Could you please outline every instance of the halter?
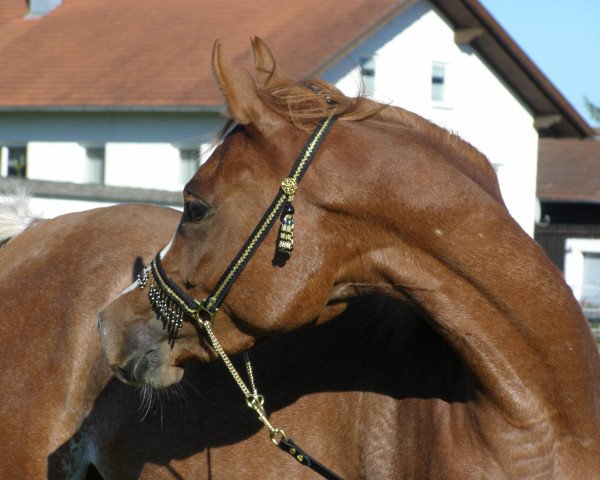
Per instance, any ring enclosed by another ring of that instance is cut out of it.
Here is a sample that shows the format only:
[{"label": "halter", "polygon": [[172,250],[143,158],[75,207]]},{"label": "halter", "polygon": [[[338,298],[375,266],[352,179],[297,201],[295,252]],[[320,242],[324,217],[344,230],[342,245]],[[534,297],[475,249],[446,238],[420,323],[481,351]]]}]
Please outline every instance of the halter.
[{"label": "halter", "polygon": [[325,478],[333,480],[340,480],[340,477],[304,452],[282,429],[274,427],[269,420],[264,407],[264,397],[258,393],[255,383],[251,363],[245,351],[244,358],[251,389],[244,382],[214,334],[211,326],[220,306],[231,287],[266,236],[273,226],[277,217],[281,219],[277,248],[279,255],[289,256],[293,250],[294,209],[292,203],[300,181],[314,158],[321,144],[337,117],[333,115],[320,121],[294,163],[288,176],[283,181],[277,194],[269,207],[233,260],[229,265],[207,298],[199,301],[190,296],[173,281],[165,272],[161,263],[161,251],[156,256],[149,266],[139,276],[141,290],[145,288],[151,274],[152,279],[148,294],[151,305],[169,333],[170,341],[174,342],[177,332],[186,316],[193,320],[206,331],[213,347],[223,361],[245,397],[247,406],[253,410],[267,429],[272,442],[283,451],[289,454],[302,464],[312,469]]}]

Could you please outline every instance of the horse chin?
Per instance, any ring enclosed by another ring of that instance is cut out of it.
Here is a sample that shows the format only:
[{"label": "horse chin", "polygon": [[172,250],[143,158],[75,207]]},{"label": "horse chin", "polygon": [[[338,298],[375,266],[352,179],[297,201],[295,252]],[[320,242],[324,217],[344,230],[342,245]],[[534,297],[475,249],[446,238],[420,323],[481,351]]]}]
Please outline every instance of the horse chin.
[{"label": "horse chin", "polygon": [[128,385],[137,387],[146,386],[155,389],[164,389],[180,382],[184,374],[184,370],[181,366],[172,365],[153,368],[149,368],[133,376],[121,368],[113,366],[113,371],[115,375],[119,380]]},{"label": "horse chin", "polygon": [[146,385],[154,389],[164,389],[180,382],[184,373],[184,369],[179,366],[171,366],[153,370],[148,370],[142,375],[141,382],[142,385]]}]

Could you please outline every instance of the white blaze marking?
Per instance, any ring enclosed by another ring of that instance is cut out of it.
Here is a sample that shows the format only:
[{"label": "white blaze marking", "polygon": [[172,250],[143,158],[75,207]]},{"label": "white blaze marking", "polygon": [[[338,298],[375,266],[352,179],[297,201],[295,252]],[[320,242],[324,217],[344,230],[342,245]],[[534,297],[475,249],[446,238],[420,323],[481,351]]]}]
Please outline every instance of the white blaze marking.
[{"label": "white blaze marking", "polygon": [[160,259],[162,260],[166,254],[170,249],[174,241],[175,237],[176,236],[174,236],[164,249],[160,252]]},{"label": "white blaze marking", "polygon": [[119,294],[117,298],[118,298],[136,289],[139,285],[139,279],[136,279],[132,284],[127,287]]},{"label": "white blaze marking", "polygon": [[[136,279],[133,283],[124,289],[115,299],[120,297],[134,290],[139,287],[140,283],[139,279]],[[167,245],[167,246],[163,248],[160,253],[160,259],[162,260],[171,247],[175,238],[175,235],[171,240]],[[148,269],[150,267],[148,266],[144,268]]]}]

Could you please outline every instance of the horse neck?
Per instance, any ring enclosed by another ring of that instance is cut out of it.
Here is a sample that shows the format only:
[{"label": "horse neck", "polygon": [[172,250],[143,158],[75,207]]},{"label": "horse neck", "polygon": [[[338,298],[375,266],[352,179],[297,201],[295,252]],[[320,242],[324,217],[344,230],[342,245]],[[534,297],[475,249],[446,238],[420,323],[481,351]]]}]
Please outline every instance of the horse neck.
[{"label": "horse neck", "polygon": [[[600,377],[596,347],[577,304],[555,270],[531,241],[512,244],[508,238],[493,248],[491,243],[477,262],[476,249],[463,239],[460,255],[438,249],[439,258],[420,258],[423,267],[418,271],[407,269],[404,261],[389,262],[384,270],[402,290],[425,311],[432,325],[456,352],[473,374],[475,381],[475,399],[470,408],[489,444],[501,451],[506,438],[500,432],[510,436],[515,445],[526,443],[533,445],[532,454],[539,458],[562,458],[566,471],[552,472],[562,478],[571,478],[566,472],[577,462],[585,468],[593,468],[589,462],[599,454],[600,428],[599,394]],[[415,259],[425,256],[420,252],[413,255]],[[400,251],[395,251],[396,258],[402,258]]]},{"label": "horse neck", "polygon": [[[346,230],[356,232],[354,239],[363,253],[363,261],[354,264],[346,275],[382,294],[407,298],[421,310],[435,328],[467,365],[479,386],[477,406],[496,412],[496,418],[526,430],[551,428],[553,437],[576,434],[582,438],[597,440],[600,427],[598,354],[588,327],[578,305],[560,274],[533,240],[524,233],[494,196],[444,160],[441,153],[413,142],[405,135],[400,159],[383,150],[372,149],[362,177],[379,179],[367,192],[364,183],[355,187],[353,202],[345,202],[346,218],[353,218],[355,223]],[[375,171],[386,171],[388,175],[375,177]]]}]

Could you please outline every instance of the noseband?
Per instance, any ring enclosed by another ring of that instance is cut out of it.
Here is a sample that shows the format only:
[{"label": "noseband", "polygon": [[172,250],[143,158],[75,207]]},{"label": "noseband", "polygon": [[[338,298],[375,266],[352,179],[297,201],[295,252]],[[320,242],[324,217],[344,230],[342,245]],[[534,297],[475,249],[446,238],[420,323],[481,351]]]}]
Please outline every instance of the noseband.
[{"label": "noseband", "polygon": [[244,382],[218,341],[212,330],[211,326],[220,306],[231,287],[273,226],[277,217],[281,218],[277,250],[280,255],[289,256],[293,249],[294,210],[292,202],[300,181],[314,158],[322,142],[336,119],[335,114],[321,120],[300,153],[270,206],[240,250],[223,274],[207,298],[199,301],[190,296],[168,277],[161,264],[161,252],[159,252],[149,266],[140,273],[140,288],[145,289],[150,276],[152,277],[148,295],[153,309],[168,331],[172,343],[185,317],[190,318],[206,331],[213,347],[225,364],[244,395],[248,406],[258,415],[258,419],[265,425],[274,444],[325,478],[335,480],[341,479],[336,474],[312,458],[296,445],[290,437],[281,429],[274,427],[270,422],[264,408],[264,397],[257,392],[251,365],[247,353],[243,353],[252,391]]}]

